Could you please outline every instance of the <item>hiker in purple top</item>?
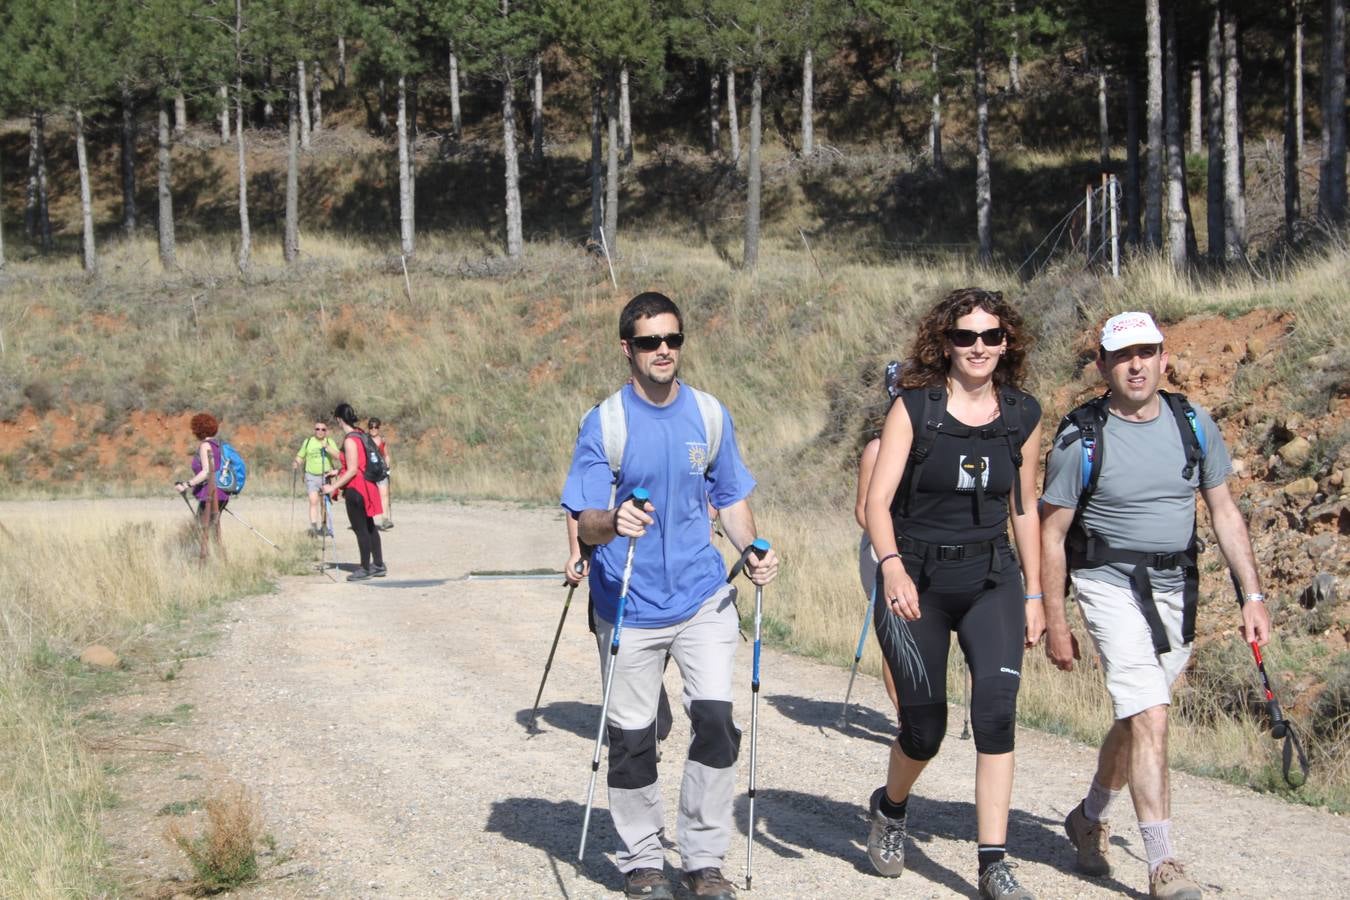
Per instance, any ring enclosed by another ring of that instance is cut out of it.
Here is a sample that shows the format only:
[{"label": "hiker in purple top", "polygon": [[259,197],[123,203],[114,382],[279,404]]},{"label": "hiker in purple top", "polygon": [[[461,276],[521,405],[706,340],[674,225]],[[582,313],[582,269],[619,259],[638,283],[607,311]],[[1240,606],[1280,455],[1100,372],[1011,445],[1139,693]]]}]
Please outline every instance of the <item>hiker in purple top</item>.
[{"label": "hiker in purple top", "polygon": [[194,475],[190,480],[176,482],[175,487],[181,495],[191,489],[198,503],[196,512],[201,543],[200,557],[205,560],[208,550],[208,533],[223,554],[220,538],[220,517],[228,502],[229,494],[217,486],[215,477],[223,463],[220,442],[214,439],[218,432],[218,421],[210,413],[199,413],[192,418],[190,426],[194,436],[199,442],[191,464]]}]

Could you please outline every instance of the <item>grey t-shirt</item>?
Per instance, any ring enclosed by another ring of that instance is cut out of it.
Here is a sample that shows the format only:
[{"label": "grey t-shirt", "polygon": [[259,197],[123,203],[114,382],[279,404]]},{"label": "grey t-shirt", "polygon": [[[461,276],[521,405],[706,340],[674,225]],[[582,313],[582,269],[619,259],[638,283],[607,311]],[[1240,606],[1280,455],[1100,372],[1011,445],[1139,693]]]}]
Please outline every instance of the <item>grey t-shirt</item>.
[{"label": "grey t-shirt", "polygon": [[[1195,406],[1197,422],[1204,433],[1205,456],[1199,471],[1184,481],[1185,451],[1175,417],[1163,402],[1158,416],[1148,422],[1134,422],[1109,414],[1101,437],[1103,465],[1095,491],[1082,517],[1087,530],[1104,538],[1111,547],[1148,552],[1170,552],[1186,548],[1194,525],[1196,489],[1218,486],[1231,474],[1231,458],[1218,428],[1205,410]],[[1082,451],[1075,427],[1071,426],[1056,441],[1049,456],[1043,498],[1046,503],[1065,508],[1075,508],[1082,488]],[[1082,577],[1128,587],[1133,565],[1108,564],[1076,573]],[[1150,572],[1154,590],[1175,592],[1184,586],[1182,569]]]}]

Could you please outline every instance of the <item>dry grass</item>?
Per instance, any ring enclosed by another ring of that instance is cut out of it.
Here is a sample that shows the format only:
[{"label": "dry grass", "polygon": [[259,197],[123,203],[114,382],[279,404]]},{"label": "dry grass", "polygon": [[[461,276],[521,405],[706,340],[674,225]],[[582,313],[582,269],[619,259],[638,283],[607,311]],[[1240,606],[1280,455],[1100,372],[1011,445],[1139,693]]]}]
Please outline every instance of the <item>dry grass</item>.
[{"label": "dry grass", "polygon": [[[115,686],[118,676],[87,671],[74,659],[81,647],[95,640],[121,649],[145,623],[189,614],[219,599],[261,591],[278,572],[293,569],[310,548],[288,543],[280,554],[227,524],[225,534],[231,562],[197,565],[191,531],[175,518],[151,516],[155,521],[135,522],[128,515],[103,507],[66,503],[12,508],[0,540],[0,804],[5,822],[0,831],[0,897],[100,896],[111,889],[99,873],[105,851],[95,821],[106,794],[99,762],[83,747],[75,724],[80,698]],[[264,518],[253,525],[280,535],[280,522]]]},{"label": "dry grass", "polygon": [[263,822],[257,798],[241,785],[235,785],[224,789],[205,803],[206,821],[202,833],[195,836],[187,834],[177,822],[171,823],[165,830],[166,837],[184,853],[193,869],[197,883],[204,892],[213,893],[237,887],[254,880],[259,873],[258,850],[263,837]]}]

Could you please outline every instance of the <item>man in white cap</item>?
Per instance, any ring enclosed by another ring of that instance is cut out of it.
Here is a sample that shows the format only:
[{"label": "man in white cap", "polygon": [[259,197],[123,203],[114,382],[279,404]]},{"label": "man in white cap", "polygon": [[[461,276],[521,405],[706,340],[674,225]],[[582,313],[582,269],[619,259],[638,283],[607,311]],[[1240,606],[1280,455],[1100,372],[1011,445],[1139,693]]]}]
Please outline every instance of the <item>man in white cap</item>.
[{"label": "man in white cap", "polygon": [[1084,799],[1067,816],[1064,828],[1076,849],[1079,871],[1098,876],[1110,874],[1108,807],[1128,783],[1148,860],[1150,897],[1195,900],[1203,894],[1177,859],[1172,846],[1167,758],[1168,712],[1171,685],[1187,663],[1193,638],[1198,579],[1194,497],[1197,490],[1206,502],[1218,543],[1245,594],[1241,609],[1243,639],[1265,645],[1270,627],[1246,526],[1226,483],[1232,462],[1213,418],[1180,395],[1158,390],[1169,360],[1162,334],[1148,313],[1127,312],[1109,318],[1101,330],[1097,367],[1108,385],[1108,393],[1075,409],[1064,418],[1049,458],[1042,501],[1042,569],[1048,657],[1066,672],[1080,655],[1065,612],[1066,574],[1070,576],[1084,621],[1101,658],[1115,719],[1100,749],[1097,769]]}]

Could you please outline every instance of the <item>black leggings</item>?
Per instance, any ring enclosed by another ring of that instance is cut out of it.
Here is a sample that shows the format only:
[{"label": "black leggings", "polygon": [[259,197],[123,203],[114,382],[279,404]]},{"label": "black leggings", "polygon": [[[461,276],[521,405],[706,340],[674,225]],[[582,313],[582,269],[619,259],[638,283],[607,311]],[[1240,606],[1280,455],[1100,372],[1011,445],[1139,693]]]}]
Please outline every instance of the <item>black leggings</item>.
[{"label": "black leggings", "polygon": [[380,535],[373,518],[366,514],[365,501],[361,494],[354,490],[348,489],[343,492],[349,521],[356,536],[359,550],[361,567],[367,570],[371,568],[372,559],[375,566],[384,566]]},{"label": "black leggings", "polygon": [[907,757],[921,761],[932,759],[939,750],[947,725],[947,666],[951,631],[955,631],[972,676],[970,716],[977,752],[997,755],[1013,751],[1017,697],[1024,648],[1025,608],[1019,569],[1009,547],[1000,548],[1000,572],[989,572],[987,556],[980,565],[963,564],[961,573],[937,571],[929,577],[920,559],[905,553],[903,561],[919,592],[920,618],[906,623],[883,602],[875,605],[875,630],[886,662],[890,668],[900,697],[900,731],[897,742]]}]

